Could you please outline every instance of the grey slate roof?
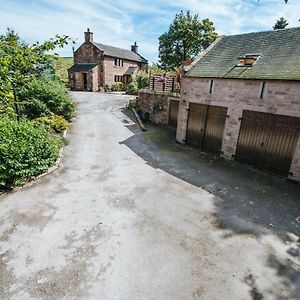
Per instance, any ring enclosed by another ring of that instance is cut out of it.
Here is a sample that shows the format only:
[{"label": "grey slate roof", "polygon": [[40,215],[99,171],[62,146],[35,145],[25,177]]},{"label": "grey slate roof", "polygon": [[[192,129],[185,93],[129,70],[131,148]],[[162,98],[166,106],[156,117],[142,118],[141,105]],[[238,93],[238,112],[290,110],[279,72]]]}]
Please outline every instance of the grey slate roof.
[{"label": "grey slate roof", "polygon": [[97,63],[78,63],[69,68],[69,71],[74,72],[87,72],[94,68],[94,67],[98,65]]},{"label": "grey slate roof", "polygon": [[126,75],[124,76],[128,75],[132,75],[136,69],[136,67],[128,67],[128,68],[123,75]]},{"label": "grey slate roof", "polygon": [[[239,35],[225,36],[209,51],[187,72],[186,76],[191,77],[229,78],[252,79],[296,80],[300,80],[300,27],[281,30],[243,34]],[[236,66],[239,62],[238,58],[251,53],[261,53],[262,57],[252,66]]]},{"label": "grey slate roof", "polygon": [[147,60],[145,59],[140,55],[132,51],[116,47],[107,45],[100,43],[93,42],[94,45],[100,50],[104,52],[104,55],[111,56],[109,57],[121,58],[130,60],[138,62],[147,63]]}]

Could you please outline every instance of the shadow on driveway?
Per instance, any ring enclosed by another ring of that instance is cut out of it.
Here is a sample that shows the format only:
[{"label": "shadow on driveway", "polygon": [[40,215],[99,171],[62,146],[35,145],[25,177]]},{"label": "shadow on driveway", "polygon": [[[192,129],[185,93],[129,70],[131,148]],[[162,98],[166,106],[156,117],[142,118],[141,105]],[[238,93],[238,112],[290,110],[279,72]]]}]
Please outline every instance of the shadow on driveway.
[{"label": "shadow on driveway", "polygon": [[[257,236],[267,233],[274,233],[284,242],[289,241],[288,232],[300,236],[300,184],[269,174],[234,161],[225,161],[224,159],[204,154],[197,149],[180,145],[175,142],[175,131],[169,128],[147,123],[148,132],[142,132],[137,125],[127,127],[135,134],[123,143],[148,163],[151,167],[157,168],[205,190],[217,196],[214,204],[216,208],[216,217],[221,228],[228,229],[234,234],[248,234]],[[133,116],[130,111],[124,109],[123,113],[134,120]]]},{"label": "shadow on driveway", "polygon": [[[154,168],[158,168],[172,175],[209,192],[216,196],[214,203],[215,212],[214,216],[218,227],[223,230],[223,238],[229,238],[235,235],[243,235],[258,238],[262,235],[274,234],[289,248],[286,252],[290,255],[285,261],[279,260],[274,254],[269,254],[267,262],[268,266],[275,270],[276,274],[287,286],[294,284],[296,299],[300,296],[300,264],[289,258],[294,257],[298,262],[300,258],[300,184],[276,176],[253,168],[234,161],[226,161],[221,158],[201,153],[198,149],[180,145],[175,142],[175,131],[167,127],[146,123],[147,131],[143,133],[137,125],[126,126],[135,134],[121,143],[133,151]],[[250,290],[252,300],[264,299],[264,295],[260,294],[257,290],[253,276],[251,274],[244,279]],[[133,114],[128,109],[122,112],[135,121]]]}]

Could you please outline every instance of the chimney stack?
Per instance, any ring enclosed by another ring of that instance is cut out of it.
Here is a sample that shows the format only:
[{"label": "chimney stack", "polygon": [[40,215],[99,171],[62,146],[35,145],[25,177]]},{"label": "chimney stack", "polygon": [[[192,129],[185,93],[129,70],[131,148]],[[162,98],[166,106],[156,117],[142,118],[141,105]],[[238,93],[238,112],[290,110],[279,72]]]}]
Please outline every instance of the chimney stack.
[{"label": "chimney stack", "polygon": [[138,46],[136,42],[135,41],[134,45],[131,46],[131,51],[137,53],[138,53]]},{"label": "chimney stack", "polygon": [[89,31],[91,30],[88,28],[87,27],[87,31],[84,33],[85,37],[85,42],[93,42],[93,33]]}]

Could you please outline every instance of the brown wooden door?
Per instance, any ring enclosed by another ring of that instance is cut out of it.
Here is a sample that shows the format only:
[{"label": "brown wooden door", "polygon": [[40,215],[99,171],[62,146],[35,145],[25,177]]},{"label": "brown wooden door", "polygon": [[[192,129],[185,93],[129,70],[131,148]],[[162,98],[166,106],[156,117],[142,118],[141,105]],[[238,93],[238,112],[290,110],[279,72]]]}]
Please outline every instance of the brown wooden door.
[{"label": "brown wooden door", "polygon": [[244,111],[243,114],[236,153],[236,159],[259,168],[266,168],[283,175],[287,176],[289,172],[296,145],[299,137],[300,123],[300,118],[291,117],[251,111]]},{"label": "brown wooden door", "polygon": [[186,143],[193,146],[202,148],[202,144],[203,140],[205,126],[207,111],[207,105],[198,104],[194,103],[189,103],[189,108],[188,121],[187,126]]},{"label": "brown wooden door", "polygon": [[214,106],[190,103],[188,120],[187,131],[186,143],[190,145],[195,146],[199,148],[204,152],[216,154],[220,154],[222,143],[227,111],[227,108],[223,107]]},{"label": "brown wooden door", "polygon": [[206,119],[206,123],[204,136],[203,147],[202,151],[209,153],[216,154],[220,154],[221,150],[222,143],[225,124],[227,113],[227,108],[223,107],[215,106],[208,106],[207,114]]},{"label": "brown wooden door", "polygon": [[174,127],[172,128],[177,128],[178,117],[179,105],[179,101],[175,100],[170,100],[169,107],[169,123],[168,121],[169,126]]}]

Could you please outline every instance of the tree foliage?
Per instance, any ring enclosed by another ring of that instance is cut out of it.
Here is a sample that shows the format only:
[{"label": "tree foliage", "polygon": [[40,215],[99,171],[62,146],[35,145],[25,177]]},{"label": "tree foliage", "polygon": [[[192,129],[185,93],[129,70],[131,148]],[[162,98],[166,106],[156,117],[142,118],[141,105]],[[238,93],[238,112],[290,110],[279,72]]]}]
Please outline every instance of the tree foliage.
[{"label": "tree foliage", "polygon": [[212,22],[208,19],[200,20],[198,14],[192,15],[189,11],[185,12],[182,11],[176,15],[167,32],[163,34],[159,37],[159,59],[161,68],[166,70],[178,67],[181,61],[193,59],[199,52],[205,49],[216,39],[218,35],[216,32]]},{"label": "tree foliage", "polygon": [[289,24],[285,18],[281,17],[282,18],[278,19],[273,27],[274,30],[283,29],[287,27],[288,25]]},{"label": "tree foliage", "polygon": [[11,96],[14,101],[14,106],[19,120],[20,122],[20,113],[18,105],[18,95],[21,89],[34,79],[39,77],[46,72],[50,70],[54,58],[58,58],[58,54],[50,54],[47,52],[53,50],[57,47],[63,47],[71,39],[67,36],[62,36],[56,35],[56,37],[42,43],[36,42],[35,44],[31,45],[21,40],[19,36],[13,30],[9,29],[5,35],[0,35],[0,92],[2,95]]},{"label": "tree foliage", "polygon": [[15,32],[9,30],[5,35],[0,35],[0,190],[20,184],[46,171],[56,160],[63,142],[62,137],[58,134],[68,127],[68,121],[73,117],[75,108],[65,86],[60,82],[59,77],[55,75],[53,67],[53,60],[58,56],[49,54],[49,50],[54,50],[56,46],[62,47],[70,39],[66,36],[61,37],[57,36],[53,39],[40,44],[38,42],[32,45],[22,41]]}]

